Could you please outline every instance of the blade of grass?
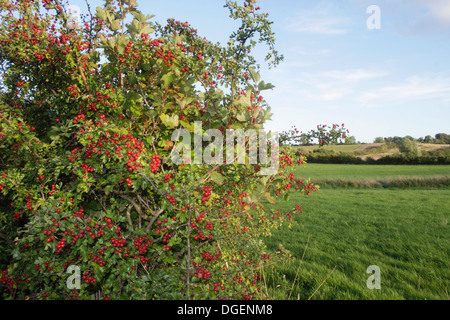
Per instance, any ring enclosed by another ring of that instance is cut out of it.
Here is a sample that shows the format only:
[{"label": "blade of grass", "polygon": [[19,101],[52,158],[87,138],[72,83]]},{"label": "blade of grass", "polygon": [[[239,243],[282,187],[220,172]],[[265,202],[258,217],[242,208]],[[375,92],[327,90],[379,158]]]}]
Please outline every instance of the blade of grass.
[{"label": "blade of grass", "polygon": [[295,283],[297,279],[303,261],[307,250],[310,238],[310,235],[308,235],[307,243],[306,244],[301,260],[295,277],[292,285],[290,293],[288,299],[289,300],[293,291]]}]

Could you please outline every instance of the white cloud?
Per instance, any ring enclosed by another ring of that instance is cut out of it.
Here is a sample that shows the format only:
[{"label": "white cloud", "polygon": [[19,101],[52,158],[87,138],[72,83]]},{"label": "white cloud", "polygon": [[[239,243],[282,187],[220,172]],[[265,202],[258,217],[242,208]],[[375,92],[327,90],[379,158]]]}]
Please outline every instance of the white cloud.
[{"label": "white cloud", "polygon": [[354,82],[371,79],[385,76],[390,74],[389,72],[381,71],[377,72],[360,69],[353,70],[336,70],[323,73],[325,77],[331,78],[340,81],[350,82]]},{"label": "white cloud", "polygon": [[437,21],[438,22],[444,25],[450,26],[450,1],[446,0],[418,0],[423,6],[427,7],[429,11]]},{"label": "white cloud", "polygon": [[301,32],[319,34],[328,35],[332,35],[345,34],[349,30],[342,27],[346,22],[346,20],[341,18],[311,18],[303,16],[298,18],[298,20],[290,24],[286,27],[289,31],[296,32]]},{"label": "white cloud", "polygon": [[330,49],[313,49],[301,47],[292,47],[288,49],[290,50],[289,51],[297,55],[314,56],[327,56],[331,54],[332,50]]},{"label": "white cloud", "polygon": [[327,71],[315,74],[309,73],[303,73],[301,76],[302,80],[298,81],[299,85],[302,89],[298,91],[303,97],[316,101],[338,101],[347,98],[353,98],[357,89],[363,82],[389,75],[391,73],[384,71],[376,71],[360,69],[352,69],[350,70],[337,70]]},{"label": "white cloud", "polygon": [[348,29],[349,19],[341,16],[339,14],[336,10],[333,3],[320,1],[314,8],[303,11],[290,20],[286,28],[288,31],[302,33],[307,33],[329,35],[338,35],[345,34],[349,31]]},{"label": "white cloud", "polygon": [[429,75],[416,75],[406,78],[402,83],[394,85],[386,86],[370,91],[364,92],[357,97],[357,100],[361,105],[370,107],[391,105],[394,103],[406,103],[421,100],[429,100],[430,102],[438,100],[438,101],[443,102],[450,101],[450,77],[446,77],[439,74],[431,74]]}]

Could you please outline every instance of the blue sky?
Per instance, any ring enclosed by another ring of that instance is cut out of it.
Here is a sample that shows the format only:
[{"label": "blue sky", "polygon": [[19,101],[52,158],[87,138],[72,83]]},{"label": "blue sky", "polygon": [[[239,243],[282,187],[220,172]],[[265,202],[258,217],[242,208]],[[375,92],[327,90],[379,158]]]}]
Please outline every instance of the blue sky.
[{"label": "blue sky", "polygon": [[[276,88],[263,94],[275,114],[265,128],[275,131],[287,130],[294,125],[305,132],[321,124],[343,123],[360,142],[372,142],[376,136],[401,136],[410,135],[417,138],[442,132],[450,134],[450,0],[324,0],[320,1],[300,0],[258,0],[261,10],[269,13],[277,39],[277,48],[286,58],[278,67],[270,70],[264,67],[262,49],[255,52],[262,66],[262,80],[274,84]],[[226,44],[229,34],[240,25],[228,18],[228,10],[223,8],[224,0],[200,0],[138,1],[140,9],[147,14],[155,14],[154,20],[163,23],[169,18],[187,21],[209,40]],[[367,27],[366,20],[372,15],[366,11],[371,4],[380,7],[381,28],[372,30]],[[79,6],[81,12],[85,12],[85,2],[81,0],[69,0],[69,4]],[[94,11],[101,1],[89,1]]]}]

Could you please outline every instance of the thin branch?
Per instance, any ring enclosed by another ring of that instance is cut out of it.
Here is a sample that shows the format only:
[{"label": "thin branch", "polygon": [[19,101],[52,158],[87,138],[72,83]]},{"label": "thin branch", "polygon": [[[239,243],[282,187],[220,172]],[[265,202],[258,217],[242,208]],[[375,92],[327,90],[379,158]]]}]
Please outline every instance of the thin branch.
[{"label": "thin branch", "polygon": [[143,98],[144,102],[149,109],[151,109],[151,107],[148,102],[144,94],[143,90],[136,73],[134,69],[132,69],[132,71],[135,77],[138,84],[139,90],[140,88],[141,95]]},{"label": "thin branch", "polygon": [[13,242],[13,241],[8,238],[5,234],[1,233],[0,234],[0,238],[4,240],[10,244],[14,243]]},{"label": "thin branch", "polygon": [[160,209],[156,212],[152,212],[153,217],[152,218],[148,225],[147,224],[146,231],[148,232],[152,226],[153,224],[164,211],[163,209]]},{"label": "thin branch", "polygon": [[117,191],[113,191],[114,193],[120,195],[118,196],[125,200],[126,200],[131,203],[139,215],[144,217],[144,220],[147,215],[143,213],[141,208],[132,198],[125,195]]},{"label": "thin branch", "polygon": [[321,284],[314,292],[309,298],[308,300],[310,300],[320,288],[328,279],[333,273],[337,267],[336,265],[333,270],[331,272]]},{"label": "thin branch", "polygon": [[135,231],[134,230],[133,224],[131,219],[131,215],[130,212],[131,214],[132,205],[129,205],[127,209],[127,214],[126,212],[128,224],[130,225],[131,231]]}]

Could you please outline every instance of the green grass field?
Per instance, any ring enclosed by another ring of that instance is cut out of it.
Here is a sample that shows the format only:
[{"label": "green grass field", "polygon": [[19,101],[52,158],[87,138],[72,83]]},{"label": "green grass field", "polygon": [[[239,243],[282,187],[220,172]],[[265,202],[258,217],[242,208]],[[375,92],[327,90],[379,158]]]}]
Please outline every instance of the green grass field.
[{"label": "green grass field", "polygon": [[302,146],[294,147],[300,149],[304,152],[310,152],[319,149],[328,150],[332,150],[336,152],[353,152],[357,149],[362,146],[362,144],[346,145],[334,145],[330,144],[332,145],[325,145],[321,147],[317,146],[319,145]]},{"label": "green grass field", "polygon": [[[296,224],[290,229],[277,230],[265,243],[274,251],[280,242],[297,260],[266,268],[265,273],[267,293],[271,299],[316,299],[395,299],[449,299],[450,269],[449,259],[450,237],[448,230],[448,220],[450,216],[450,187],[436,188],[324,188],[308,197],[298,195],[291,197],[288,203],[281,201],[275,205],[266,205],[287,211],[297,204],[301,205],[304,213],[296,215]],[[358,166],[309,164],[303,171],[313,178],[320,177],[330,179],[341,177],[359,179],[370,177],[392,177],[407,176],[412,177],[448,174],[450,166]],[[369,276],[366,271],[370,265],[378,265],[381,271],[381,290],[369,290],[365,284]],[[301,259],[309,238],[309,242],[300,268]],[[291,291],[295,279],[295,286]]]},{"label": "green grass field", "polygon": [[450,176],[450,165],[368,165],[324,164],[318,164],[310,163],[303,167],[298,169],[296,173],[303,178],[324,179],[354,179],[358,180],[371,179],[382,179],[412,177]]}]

